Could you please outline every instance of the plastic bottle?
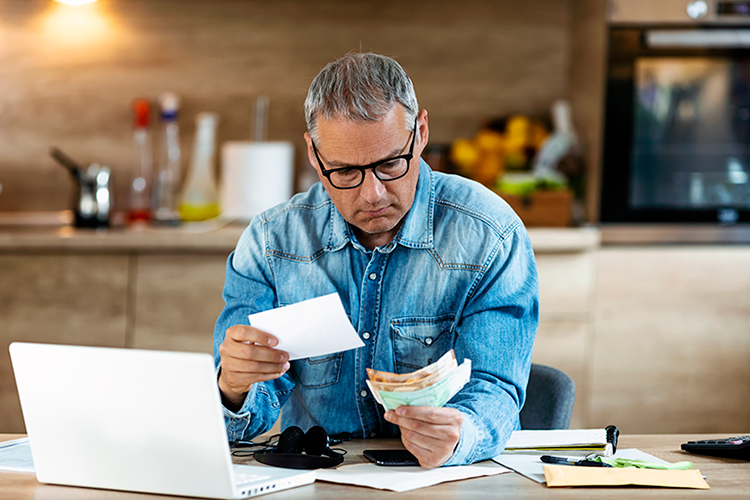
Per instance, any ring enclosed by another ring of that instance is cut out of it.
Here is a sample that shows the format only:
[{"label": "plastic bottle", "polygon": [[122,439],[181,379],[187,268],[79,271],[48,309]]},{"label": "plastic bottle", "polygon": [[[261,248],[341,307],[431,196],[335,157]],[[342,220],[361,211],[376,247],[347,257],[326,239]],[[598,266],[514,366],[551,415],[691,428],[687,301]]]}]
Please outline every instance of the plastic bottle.
[{"label": "plastic bottle", "polygon": [[179,190],[181,177],[181,157],[179,128],[177,120],[179,109],[179,99],[174,93],[164,93],[159,98],[161,109],[161,125],[158,172],[155,178],[152,201],[153,220],[154,224],[169,225],[179,224],[180,218],[177,208],[177,198]]},{"label": "plastic bottle", "polygon": [[133,108],[135,113],[134,124],[133,158],[134,162],[131,178],[128,213],[128,222],[147,222],[150,218],[150,197],[152,184],[153,166],[153,158],[151,134],[149,127],[150,123],[150,103],[144,99],[136,99],[133,103]]},{"label": "plastic bottle", "polygon": [[218,217],[219,213],[218,197],[214,175],[215,138],[218,121],[218,115],[214,113],[203,112],[196,115],[196,131],[192,161],[180,208],[180,214],[185,221],[200,221]]}]

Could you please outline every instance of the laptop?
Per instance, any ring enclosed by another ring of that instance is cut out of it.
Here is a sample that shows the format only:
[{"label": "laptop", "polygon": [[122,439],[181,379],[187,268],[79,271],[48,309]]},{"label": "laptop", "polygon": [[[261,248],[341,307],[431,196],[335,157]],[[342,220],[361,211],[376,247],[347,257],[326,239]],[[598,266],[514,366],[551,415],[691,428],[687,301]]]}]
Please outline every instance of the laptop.
[{"label": "laptop", "polygon": [[25,343],[14,342],[9,349],[37,477],[43,483],[208,498],[244,498],[312,483],[316,472],[262,466],[234,465],[231,458],[212,356],[208,354]]}]

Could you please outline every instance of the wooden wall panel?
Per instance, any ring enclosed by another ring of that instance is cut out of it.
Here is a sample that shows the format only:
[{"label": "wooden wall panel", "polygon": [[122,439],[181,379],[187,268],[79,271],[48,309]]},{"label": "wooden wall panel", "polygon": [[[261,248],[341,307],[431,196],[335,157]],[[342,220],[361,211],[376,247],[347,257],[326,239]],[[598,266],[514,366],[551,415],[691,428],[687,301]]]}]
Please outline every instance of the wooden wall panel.
[{"label": "wooden wall panel", "polygon": [[586,177],[586,193],[584,203],[586,218],[589,222],[599,221],[599,205],[605,93],[606,80],[607,30],[605,19],[607,8],[607,0],[576,0],[571,3],[571,39],[569,95],[574,116],[574,120],[583,148],[588,170]]},{"label": "wooden wall panel", "polygon": [[48,0],[0,0],[0,182],[0,210],[55,210],[67,208],[73,181],[48,157],[49,146],[56,145],[82,163],[97,161],[114,168],[115,207],[123,208],[131,163],[131,100],[136,97],[153,98],[165,89],[180,93],[184,102],[181,120],[184,166],[188,166],[196,112],[213,110],[220,114],[218,141],[251,139],[250,118],[253,100],[262,92],[271,96],[269,139],[294,141],[297,151],[297,169],[305,168],[303,102],[309,82],[326,63],[349,51],[375,51],[396,57],[414,80],[421,106],[430,111],[431,143],[445,143],[461,136],[472,136],[486,118],[516,113],[546,114],[553,100],[567,95],[570,40],[569,0],[465,0],[354,2],[346,0],[276,0],[102,0],[88,7],[70,8]]}]

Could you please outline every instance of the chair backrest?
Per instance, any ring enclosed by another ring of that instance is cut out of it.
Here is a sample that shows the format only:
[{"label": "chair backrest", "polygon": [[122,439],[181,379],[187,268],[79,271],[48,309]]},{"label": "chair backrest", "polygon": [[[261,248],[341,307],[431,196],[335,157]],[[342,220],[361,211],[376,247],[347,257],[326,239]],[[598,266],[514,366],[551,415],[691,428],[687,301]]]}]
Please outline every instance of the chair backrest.
[{"label": "chair backrest", "polygon": [[527,390],[526,402],[520,412],[521,429],[536,430],[565,429],[569,427],[575,400],[576,390],[574,381],[565,373],[557,369],[544,365],[532,364]]}]

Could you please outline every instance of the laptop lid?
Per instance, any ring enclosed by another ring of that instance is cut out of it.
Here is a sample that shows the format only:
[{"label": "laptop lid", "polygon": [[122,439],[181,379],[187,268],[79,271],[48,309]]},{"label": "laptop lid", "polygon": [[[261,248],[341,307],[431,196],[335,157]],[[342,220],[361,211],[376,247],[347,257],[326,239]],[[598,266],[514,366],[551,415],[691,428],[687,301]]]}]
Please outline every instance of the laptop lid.
[{"label": "laptop lid", "polygon": [[[230,498],[248,495],[246,486],[241,490],[235,487],[231,458],[212,356],[207,354],[24,343],[15,342],[9,348],[38,481],[46,483],[201,497]],[[314,477],[302,482],[283,480],[312,473],[262,467],[272,476],[288,487],[313,481]]]}]

